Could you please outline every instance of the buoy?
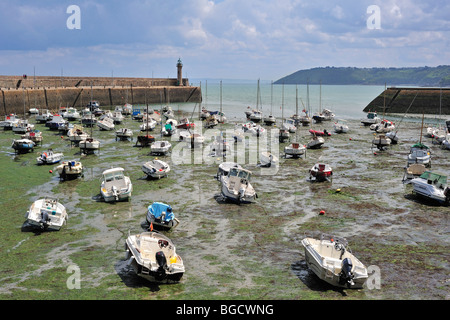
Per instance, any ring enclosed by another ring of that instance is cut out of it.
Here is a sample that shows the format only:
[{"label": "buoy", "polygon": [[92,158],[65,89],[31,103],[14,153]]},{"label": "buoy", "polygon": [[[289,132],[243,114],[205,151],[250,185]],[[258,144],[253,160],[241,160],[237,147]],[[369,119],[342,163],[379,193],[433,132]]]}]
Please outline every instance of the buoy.
[{"label": "buoy", "polygon": [[322,210],[318,213],[321,215],[325,214],[325,212],[326,211]]},{"label": "buoy", "polygon": [[340,192],[342,190],[340,189],[336,189],[336,192]]},{"label": "buoy", "polygon": [[49,170],[49,173],[52,173],[52,170]]},{"label": "buoy", "polygon": [[62,137],[61,135],[61,139],[64,139],[63,135]]},{"label": "buoy", "polygon": [[374,155],[377,155],[376,151],[375,153],[374,151]]},{"label": "buoy", "polygon": [[350,142],[352,139],[353,138],[349,138]]}]

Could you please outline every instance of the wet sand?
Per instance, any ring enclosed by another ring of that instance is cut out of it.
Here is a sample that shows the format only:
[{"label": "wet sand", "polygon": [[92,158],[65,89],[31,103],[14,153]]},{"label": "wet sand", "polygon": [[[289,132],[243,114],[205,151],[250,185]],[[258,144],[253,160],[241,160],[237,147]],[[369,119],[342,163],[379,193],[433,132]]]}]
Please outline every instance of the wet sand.
[{"label": "wet sand", "polygon": [[[186,299],[200,300],[219,299],[287,300],[336,299],[449,299],[450,276],[448,208],[421,201],[411,194],[411,185],[401,183],[409,147],[419,140],[421,121],[403,121],[398,132],[401,141],[382,152],[371,148],[373,132],[356,120],[348,120],[349,133],[334,134],[331,121],[313,125],[313,129],[327,129],[332,134],[321,149],[307,151],[306,156],[299,159],[282,158],[284,148],[289,142],[279,144],[280,166],[276,175],[264,175],[256,164],[242,164],[253,172],[252,183],[258,194],[257,202],[238,206],[221,198],[219,183],[213,177],[217,171],[217,164],[174,164],[171,156],[157,156],[171,165],[169,176],[160,180],[148,180],[141,169],[142,164],[155,157],[149,155],[151,149],[134,147],[141,123],[129,118],[120,127],[128,127],[134,130],[134,141],[116,141],[114,131],[100,131],[94,127],[94,137],[102,142],[101,152],[83,157],[78,148],[71,148],[68,139],[38,123],[35,127],[44,133],[44,145],[27,154],[16,156],[12,154],[11,141],[16,135],[10,131],[0,132],[1,174],[9,184],[0,188],[9,196],[0,200],[3,208],[1,230],[5,236],[1,246],[0,299],[36,299],[44,296],[50,299]],[[170,203],[181,224],[175,229],[166,233],[174,242],[187,270],[179,284],[153,284],[137,277],[125,263],[124,242],[129,233],[141,233],[147,207],[154,201]],[[380,269],[381,288],[353,290],[333,288],[317,278],[306,266],[301,240],[307,235],[319,236],[323,232],[347,238],[352,252],[367,266],[376,266]],[[59,231],[39,234],[21,230],[25,213],[32,202],[46,195],[56,196],[67,208],[69,215],[68,224]],[[134,190],[130,201],[111,204],[100,200],[100,172],[112,166],[123,166],[133,182]],[[36,156],[49,147],[65,154],[64,159],[80,159],[86,169],[83,179],[60,182],[56,173],[48,173],[57,166],[36,166]],[[432,169],[450,175],[449,151],[432,144],[429,138],[421,138],[432,149]],[[334,169],[332,182],[309,182],[309,169],[317,162],[326,162]],[[69,290],[67,286],[69,265],[77,265],[81,272],[81,288]],[[291,133],[291,139],[304,143],[310,140],[309,127],[300,127],[297,135]],[[234,128],[234,124],[225,124],[222,129]]]}]

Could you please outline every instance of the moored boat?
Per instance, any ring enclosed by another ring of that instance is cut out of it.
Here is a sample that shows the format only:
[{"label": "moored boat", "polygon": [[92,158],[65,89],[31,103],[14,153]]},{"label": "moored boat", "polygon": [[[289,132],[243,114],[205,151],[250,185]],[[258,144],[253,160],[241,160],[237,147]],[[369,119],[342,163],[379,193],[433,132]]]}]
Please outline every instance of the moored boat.
[{"label": "moored boat", "polygon": [[331,167],[327,164],[320,163],[316,163],[309,171],[310,174],[309,179],[312,180],[312,178],[315,178],[315,181],[324,181],[332,178],[333,172]]},{"label": "moored boat", "polygon": [[256,193],[253,187],[250,182],[252,172],[248,170],[241,168],[235,167],[231,167],[228,175],[223,175],[221,179],[221,193],[225,198],[234,202],[241,203],[249,203],[253,202],[256,198]]},{"label": "moored boat", "polygon": [[38,165],[49,164],[54,164],[59,163],[62,159],[64,155],[63,153],[54,153],[52,149],[48,149],[47,151],[41,153],[39,157],[37,159],[37,163]]},{"label": "moored boat", "polygon": [[449,205],[450,199],[450,188],[447,183],[447,176],[439,173],[429,171],[425,171],[423,174],[418,177],[411,180],[411,184],[413,185],[413,194],[415,194],[421,198],[427,199],[438,203],[444,205]]},{"label": "moored boat", "polygon": [[170,171],[170,165],[163,161],[158,159],[154,159],[143,164],[141,170],[148,176],[152,178],[159,179],[167,176],[167,175]]},{"label": "moored boat", "polygon": [[105,202],[111,202],[127,200],[131,197],[132,190],[133,190],[131,181],[129,177],[124,175],[124,169],[120,167],[116,167],[103,171],[102,176],[102,180],[100,189],[101,195]]},{"label": "moored boat", "polygon": [[26,216],[28,224],[41,230],[60,230],[63,224],[66,224],[68,217],[68,215],[65,207],[56,199],[48,197],[37,200],[32,204],[27,212]]},{"label": "moored boat", "polygon": [[308,266],[318,278],[334,286],[355,289],[362,288],[368,277],[368,271],[364,264],[355,257],[349,249],[347,240],[343,238],[326,235],[322,235],[320,239],[316,239],[308,237],[304,238],[301,242],[305,250],[305,260]]},{"label": "moored boat", "polygon": [[140,277],[153,282],[179,282],[184,274],[185,270],[184,264],[182,259],[176,252],[176,248],[173,242],[167,237],[155,231],[150,231],[128,236],[125,243],[126,256],[127,264],[131,266],[136,274]]},{"label": "moored boat", "polygon": [[162,230],[166,231],[176,227],[179,223],[179,220],[175,216],[172,208],[170,205],[160,202],[153,202],[147,209],[146,222],[150,227],[150,231],[152,227],[157,230]]},{"label": "moored boat", "polygon": [[75,179],[83,175],[83,166],[81,162],[79,161],[73,160],[69,160],[71,161],[64,161],[59,164],[56,168],[61,180],[68,180]]}]

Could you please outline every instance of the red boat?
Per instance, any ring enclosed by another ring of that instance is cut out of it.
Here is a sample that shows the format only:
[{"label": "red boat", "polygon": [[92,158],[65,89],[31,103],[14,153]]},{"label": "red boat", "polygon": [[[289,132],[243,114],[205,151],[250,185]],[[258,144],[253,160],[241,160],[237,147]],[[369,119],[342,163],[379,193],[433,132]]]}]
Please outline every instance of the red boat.
[{"label": "red boat", "polygon": [[331,136],[331,134],[325,130],[323,131],[319,131],[311,129],[309,131],[312,135],[319,136]]},{"label": "red boat", "polygon": [[313,176],[317,181],[323,181],[327,179],[332,177],[333,171],[332,173],[332,168],[328,165],[327,164],[317,163],[310,170],[310,181]]}]

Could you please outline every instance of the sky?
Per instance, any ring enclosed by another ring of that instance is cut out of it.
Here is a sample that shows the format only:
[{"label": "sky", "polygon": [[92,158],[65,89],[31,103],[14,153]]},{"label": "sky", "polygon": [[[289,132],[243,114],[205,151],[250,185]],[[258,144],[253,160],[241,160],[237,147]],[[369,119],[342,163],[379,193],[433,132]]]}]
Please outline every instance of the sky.
[{"label": "sky", "polygon": [[[176,62],[181,58],[183,65],[183,76],[192,79],[256,79],[275,80],[300,70],[318,67],[412,67],[450,65],[450,1],[396,0],[329,1],[317,0],[143,0],[38,0],[1,0],[0,5],[0,75],[9,75],[94,76],[176,78]],[[77,5],[79,11],[67,10]]]}]

